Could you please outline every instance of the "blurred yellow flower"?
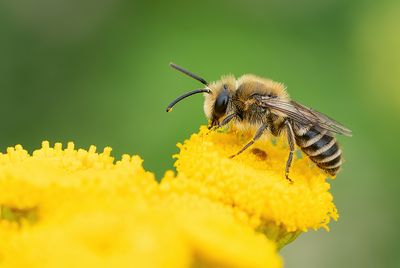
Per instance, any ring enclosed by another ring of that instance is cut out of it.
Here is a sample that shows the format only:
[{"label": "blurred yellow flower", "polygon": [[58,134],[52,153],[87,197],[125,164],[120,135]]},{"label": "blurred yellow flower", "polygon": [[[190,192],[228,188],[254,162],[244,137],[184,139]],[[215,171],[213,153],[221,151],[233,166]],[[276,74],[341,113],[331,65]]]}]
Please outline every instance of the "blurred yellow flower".
[{"label": "blurred yellow flower", "polygon": [[172,191],[199,195],[229,207],[241,222],[246,222],[252,227],[264,233],[281,247],[296,238],[300,232],[322,227],[328,229],[329,220],[338,218],[337,210],[332,202],[333,198],[329,191],[330,185],[326,181],[326,175],[311,163],[308,158],[295,159],[292,165],[291,174],[294,184],[285,179],[284,171],[288,150],[284,141],[277,139],[272,142],[270,137],[258,142],[242,154],[233,159],[228,158],[241,149],[244,144],[250,140],[249,134],[234,130],[224,131],[210,131],[203,126],[198,134],[193,134],[190,139],[179,145],[180,153],[175,156],[177,160],[175,164],[178,174],[177,178],[169,178],[161,183],[167,188],[173,188]]},{"label": "blurred yellow flower", "polygon": [[[45,141],[41,148],[30,155],[19,145],[8,149],[6,154],[0,154],[0,267],[201,267],[281,267],[282,263],[280,258],[276,253],[276,245],[243,221],[237,221],[239,217],[232,212],[232,208],[200,195],[196,191],[180,192],[169,186],[167,182],[176,180],[172,173],[168,172],[164,183],[160,185],[155,180],[153,174],[145,171],[142,166],[142,160],[137,156],[124,155],[121,160],[114,163],[114,159],[110,156],[111,149],[106,147],[102,153],[97,153],[94,145],[87,151],[75,148],[72,142],[64,150],[59,142],[53,148]],[[248,215],[239,211],[245,220]]]}]

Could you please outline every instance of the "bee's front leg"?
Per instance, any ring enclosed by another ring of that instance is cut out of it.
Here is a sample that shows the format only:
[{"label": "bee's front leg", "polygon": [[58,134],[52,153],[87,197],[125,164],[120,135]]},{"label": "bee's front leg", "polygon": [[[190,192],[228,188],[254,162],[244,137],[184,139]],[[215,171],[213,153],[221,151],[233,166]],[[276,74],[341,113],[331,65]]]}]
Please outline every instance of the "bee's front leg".
[{"label": "bee's front leg", "polygon": [[219,123],[218,119],[213,119],[210,124],[209,129],[213,129],[220,128],[226,125],[235,118],[236,118],[237,115],[234,113],[227,116]]},{"label": "bee's front leg", "polygon": [[209,123],[208,128],[209,130],[213,130],[217,128],[218,128],[219,124],[218,119],[211,119],[211,121]]},{"label": "bee's front leg", "polygon": [[220,124],[219,122],[219,127],[222,127],[226,125],[230,122],[235,118],[238,116],[234,113],[232,114],[231,114],[225,117],[221,122]]},{"label": "bee's front leg", "polygon": [[269,124],[262,124],[257,131],[255,135],[252,140],[248,143],[237,153],[229,157],[232,158],[233,158],[240,154],[252,145],[254,144],[254,142],[260,138],[265,130],[267,129],[268,125]]}]

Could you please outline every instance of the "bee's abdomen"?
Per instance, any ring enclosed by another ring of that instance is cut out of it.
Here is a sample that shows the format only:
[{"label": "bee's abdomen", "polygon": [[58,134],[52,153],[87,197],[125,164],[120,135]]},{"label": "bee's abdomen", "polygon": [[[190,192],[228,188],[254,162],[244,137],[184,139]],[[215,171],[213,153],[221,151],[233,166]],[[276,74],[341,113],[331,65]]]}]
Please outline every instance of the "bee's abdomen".
[{"label": "bee's abdomen", "polygon": [[308,155],[312,161],[316,163],[318,167],[322,169],[329,174],[335,176],[339,170],[342,164],[341,151],[334,137],[326,134],[326,131],[320,131],[313,127],[308,128],[304,127],[304,128],[293,129],[295,130],[296,141],[297,145],[301,147],[302,151]]}]

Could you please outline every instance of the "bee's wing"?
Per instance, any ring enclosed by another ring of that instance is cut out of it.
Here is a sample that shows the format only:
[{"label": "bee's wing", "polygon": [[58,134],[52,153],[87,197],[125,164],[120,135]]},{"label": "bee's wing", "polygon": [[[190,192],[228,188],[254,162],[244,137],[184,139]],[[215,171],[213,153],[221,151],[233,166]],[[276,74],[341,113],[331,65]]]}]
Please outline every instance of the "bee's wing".
[{"label": "bee's wing", "polygon": [[286,115],[293,120],[298,123],[304,125],[312,125],[330,132],[344,135],[349,136],[353,135],[351,131],[338,122],[327,116],[303,105],[294,101],[284,101],[276,99],[265,97],[261,97],[261,103],[267,107],[271,109],[279,111]]},{"label": "bee's wing", "polygon": [[352,131],[341,124],[335,120],[325,115],[324,114],[314,110],[294,101],[291,101],[292,105],[304,116],[308,118],[311,118],[311,121],[320,127],[334,133],[341,134],[347,136],[352,136]]}]

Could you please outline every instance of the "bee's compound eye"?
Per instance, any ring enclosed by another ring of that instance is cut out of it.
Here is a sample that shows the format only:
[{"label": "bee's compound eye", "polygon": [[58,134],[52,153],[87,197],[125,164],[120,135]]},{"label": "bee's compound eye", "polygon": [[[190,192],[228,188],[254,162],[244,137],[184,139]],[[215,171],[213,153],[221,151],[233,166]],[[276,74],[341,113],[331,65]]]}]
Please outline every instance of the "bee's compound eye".
[{"label": "bee's compound eye", "polygon": [[221,117],[225,114],[229,100],[229,94],[228,90],[223,90],[218,96],[215,102],[214,107],[214,112],[215,116],[220,117]]}]

